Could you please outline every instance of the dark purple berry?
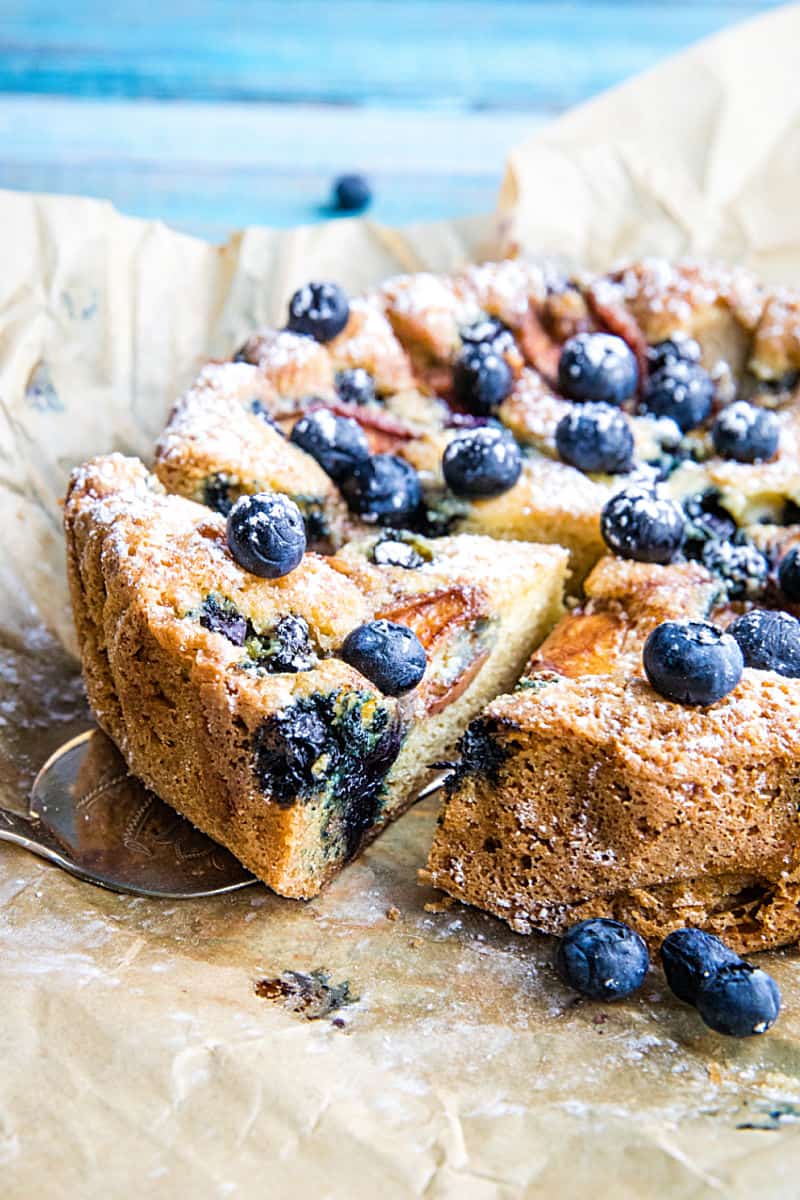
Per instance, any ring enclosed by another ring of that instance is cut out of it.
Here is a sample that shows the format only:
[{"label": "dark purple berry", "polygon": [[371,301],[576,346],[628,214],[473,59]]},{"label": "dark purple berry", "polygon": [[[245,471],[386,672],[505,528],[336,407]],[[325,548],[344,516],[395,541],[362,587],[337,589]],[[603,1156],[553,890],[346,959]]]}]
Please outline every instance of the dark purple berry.
[{"label": "dark purple berry", "polygon": [[668,700],[689,705],[706,706],[716,703],[734,689],[740,681],[744,665],[741,650],[732,636],[707,623],[692,621],[667,621],[656,627],[648,637],[643,650],[643,664],[648,679],[653,688]]}]

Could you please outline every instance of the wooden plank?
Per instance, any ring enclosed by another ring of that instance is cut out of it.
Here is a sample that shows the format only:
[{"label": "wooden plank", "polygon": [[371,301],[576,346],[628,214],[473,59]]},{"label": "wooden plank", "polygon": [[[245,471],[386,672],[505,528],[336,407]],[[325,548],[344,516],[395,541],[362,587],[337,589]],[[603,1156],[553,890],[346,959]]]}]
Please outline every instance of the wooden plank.
[{"label": "wooden plank", "polygon": [[543,118],[528,114],[469,113],[464,114],[374,109],[370,110],[278,105],[135,102],[0,96],[0,187],[106,197],[125,213],[163,219],[176,228],[220,241],[234,228],[253,223],[281,226],[317,221],[330,215],[326,208],[332,176],[346,169],[367,170],[377,197],[370,214],[390,225],[488,211],[493,207],[507,149],[533,132]]},{"label": "wooden plank", "polygon": [[687,0],[657,4],[636,0],[565,2],[508,0],[237,0],[235,7],[227,0],[161,0],[154,11],[133,0],[118,0],[110,11],[107,0],[7,0],[0,26],[0,91],[142,97],[421,104],[440,107],[517,108],[554,112],[585,98],[727,24],[777,5],[775,0]]}]

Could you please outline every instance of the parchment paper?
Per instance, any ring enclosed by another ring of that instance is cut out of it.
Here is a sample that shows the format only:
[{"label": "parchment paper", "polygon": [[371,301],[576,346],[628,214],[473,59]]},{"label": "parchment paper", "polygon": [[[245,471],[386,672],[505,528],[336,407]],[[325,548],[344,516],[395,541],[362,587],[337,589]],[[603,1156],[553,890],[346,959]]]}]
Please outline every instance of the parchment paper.
[{"label": "parchment paper", "polygon": [[[800,1156],[800,958],[794,950],[765,957],[785,993],[785,1012],[769,1036],[742,1043],[719,1039],[668,994],[658,971],[632,1001],[605,1007],[579,1002],[554,980],[548,939],[516,936],[490,917],[458,907],[426,912],[434,897],[414,882],[432,833],[437,801],[429,799],[410,812],[312,904],[279,900],[260,887],[202,902],[161,903],[101,893],[8,846],[0,846],[0,1193],[5,1197],[269,1198],[479,1200],[594,1196],[628,1200],[798,1196]],[[113,447],[148,455],[171,401],[205,356],[229,353],[257,320],[279,319],[291,288],[311,277],[336,277],[353,291],[399,269],[440,269],[511,246],[606,267],[626,254],[695,250],[749,263],[773,278],[800,279],[800,9],[795,5],[712,42],[562,119],[511,156],[498,217],[396,232],[358,221],[281,233],[248,229],[221,249],[118,214],[97,201],[0,195],[0,488],[3,675],[0,693],[0,785],[5,803],[23,807],[33,772],[51,749],[85,723],[63,577],[59,500],[72,463]],[[258,979],[318,969],[357,1000],[314,1022],[254,990]]]}]

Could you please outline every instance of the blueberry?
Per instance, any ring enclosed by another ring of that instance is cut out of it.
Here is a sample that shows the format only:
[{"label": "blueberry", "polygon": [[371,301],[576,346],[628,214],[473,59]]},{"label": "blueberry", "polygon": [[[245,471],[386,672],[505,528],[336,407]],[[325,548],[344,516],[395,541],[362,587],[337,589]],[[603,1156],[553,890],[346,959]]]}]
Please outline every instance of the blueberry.
[{"label": "blueberry", "polygon": [[780,991],[774,979],[764,971],[744,961],[721,966],[700,988],[696,999],[697,1009],[705,1024],[718,1033],[736,1037],[745,1037],[765,1033],[775,1022],[779,1014],[781,1001]]},{"label": "blueberry", "polygon": [[773,458],[777,452],[780,434],[778,422],[775,414],[766,409],[756,407],[744,401],[738,401],[723,409],[716,419],[711,430],[714,449],[722,457],[744,463],[751,463],[765,461]]},{"label": "blueberry", "polygon": [[444,452],[442,465],[445,481],[455,495],[463,497],[488,497],[500,495],[515,485],[521,473],[521,459],[519,448],[511,435],[507,431],[488,425],[458,433],[449,444]]},{"label": "blueberry", "polygon": [[601,533],[608,547],[621,557],[638,561],[665,564],[671,561],[680,548],[684,534],[685,520],[682,508],[674,501],[660,494],[657,490],[644,487],[632,486],[616,493],[605,505],[601,514]]},{"label": "blueberry", "polygon": [[308,670],[315,665],[317,658],[311,640],[309,627],[307,621],[299,615],[289,614],[280,619],[276,625],[269,643],[269,651],[264,663],[269,673],[294,673]]},{"label": "blueberry", "polygon": [[737,542],[711,540],[703,547],[702,562],[711,573],[717,576],[724,585],[729,599],[755,599],[763,592],[768,578],[769,566],[765,555],[751,543],[745,540]]},{"label": "blueberry", "polygon": [[351,631],[343,643],[341,656],[350,665],[359,671],[386,695],[397,696],[415,687],[423,678],[427,662],[424,648],[415,633],[409,627],[390,621],[381,619],[366,623]]},{"label": "blueberry", "polygon": [[632,468],[634,451],[634,440],[630,425],[625,415],[612,405],[589,402],[573,408],[560,421],[556,429],[556,445],[561,459],[584,472],[600,472],[610,474],[627,473]]},{"label": "blueberry", "polygon": [[290,441],[312,456],[334,481],[339,482],[351,474],[357,466],[369,459],[369,445],[361,426],[351,418],[337,415],[325,408],[312,411],[298,421],[292,429]]},{"label": "blueberry", "polygon": [[232,602],[221,596],[210,594],[204,600],[199,618],[201,625],[211,632],[221,634],[235,646],[244,646],[248,633],[248,621],[236,608]]},{"label": "blueberry", "polygon": [[309,336],[322,343],[331,341],[344,329],[349,317],[349,305],[345,291],[335,283],[321,282],[308,284],[294,292],[289,303],[289,318],[286,327],[293,332]]},{"label": "blueberry", "polygon": [[295,569],[302,560],[306,547],[306,533],[301,511],[292,500],[282,494],[261,493],[242,496],[231,509],[227,522],[227,542],[232,556],[243,569],[257,576],[272,579],[282,577]]},{"label": "blueberry", "polygon": [[425,561],[412,544],[403,541],[387,538],[376,543],[372,550],[371,557],[374,564],[381,566],[395,566],[407,569],[413,569],[421,567]]},{"label": "blueberry", "polygon": [[478,415],[488,415],[495,411],[511,392],[513,384],[513,376],[510,368],[495,344],[489,341],[474,345],[466,345],[459,355],[454,366],[453,383],[455,399],[467,410]]},{"label": "blueberry", "polygon": [[646,944],[639,934],[621,922],[604,918],[594,918],[585,920],[571,927],[558,945],[555,964],[558,975],[564,983],[589,998],[601,1000],[615,1000],[629,995],[640,987],[648,971],[649,957]]},{"label": "blueberry", "polygon": [[661,959],[668,985],[678,998],[692,1005],[696,1004],[698,989],[722,966],[741,961],[737,955],[715,936],[696,928],[684,928],[673,931],[664,941],[661,948]]},{"label": "blueberry", "polygon": [[352,173],[339,176],[333,183],[333,197],[334,207],[343,212],[358,212],[364,210],[372,202],[372,192],[369,182],[362,174]]},{"label": "blueberry", "polygon": [[643,652],[643,664],[648,680],[654,689],[669,700],[684,704],[705,706],[715,703],[733,690],[740,681],[744,664],[741,650],[733,637],[710,624],[692,621],[666,621],[655,628],[647,638]]},{"label": "blueberry", "polygon": [[701,362],[701,349],[698,342],[685,333],[677,332],[669,338],[647,348],[647,354],[648,366],[652,374],[679,361],[696,364]]},{"label": "blueberry", "polygon": [[357,405],[364,405],[376,402],[375,382],[371,374],[363,368],[355,368],[338,371],[335,380],[336,391],[340,399],[346,403]]},{"label": "blueberry", "polygon": [[404,460],[389,454],[379,454],[359,464],[348,478],[342,481],[341,487],[350,508],[368,522],[397,525],[412,520],[418,512],[422,499],[422,491],[417,471]]},{"label": "blueberry", "polygon": [[639,375],[636,358],[625,341],[614,335],[602,333],[579,333],[568,340],[562,348],[558,370],[559,388],[564,395],[572,399],[582,401],[586,400],[620,404],[632,396],[636,389]]},{"label": "blueberry", "polygon": [[722,542],[731,540],[737,533],[737,523],[719,503],[716,492],[712,489],[687,498],[683,503],[686,520],[686,525],[683,549],[687,558],[700,558],[707,542],[712,541]]},{"label": "blueberry", "polygon": [[728,632],[738,641],[744,660],[745,666],[766,671],[774,671],[784,676],[795,678],[800,677],[800,621],[787,613],[771,610],[754,609],[739,617],[728,627]]},{"label": "blueberry", "polygon": [[702,424],[710,415],[714,391],[713,380],[699,364],[679,360],[669,364],[650,376],[644,392],[643,407],[646,412],[658,417],[670,417],[684,433]]},{"label": "blueberry", "polygon": [[778,582],[785,597],[791,602],[800,602],[800,547],[794,547],[780,561],[778,572]]},{"label": "blueberry", "polygon": [[460,330],[460,335],[463,343],[470,346],[492,344],[500,353],[514,345],[514,340],[512,332],[506,324],[496,317],[485,315],[476,321]]}]

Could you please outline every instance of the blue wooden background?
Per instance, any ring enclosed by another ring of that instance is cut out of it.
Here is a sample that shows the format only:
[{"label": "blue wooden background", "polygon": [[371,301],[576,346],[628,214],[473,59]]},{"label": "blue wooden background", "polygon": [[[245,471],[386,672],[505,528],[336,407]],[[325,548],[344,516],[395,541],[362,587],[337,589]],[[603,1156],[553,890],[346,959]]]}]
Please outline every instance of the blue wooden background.
[{"label": "blue wooden background", "polygon": [[219,240],[244,223],[288,225],[324,218],[331,177],[341,170],[364,169],[374,181],[376,197],[372,215],[393,223],[490,210],[508,148],[555,114],[727,25],[777,6],[773,0],[572,0],[191,0],[0,0],[0,187],[109,197],[124,212],[163,219],[179,228]]}]

